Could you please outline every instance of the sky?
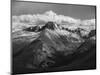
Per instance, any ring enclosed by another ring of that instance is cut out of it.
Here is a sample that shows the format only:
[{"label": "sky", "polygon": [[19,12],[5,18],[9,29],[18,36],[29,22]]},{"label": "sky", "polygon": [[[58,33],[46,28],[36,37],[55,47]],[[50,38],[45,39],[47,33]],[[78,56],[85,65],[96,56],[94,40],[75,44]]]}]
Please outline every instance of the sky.
[{"label": "sky", "polygon": [[50,11],[51,10],[56,13],[61,15],[73,17],[73,18],[85,20],[86,19],[95,19],[96,14],[95,16],[95,10],[96,10],[95,6],[91,6],[79,5],[63,4],[58,4],[48,3],[44,3],[30,2],[20,1],[16,1],[18,2],[12,2],[12,13],[13,17],[14,15],[18,16],[16,15],[21,15],[25,14],[23,15],[32,14],[42,14],[46,12],[46,11]]}]

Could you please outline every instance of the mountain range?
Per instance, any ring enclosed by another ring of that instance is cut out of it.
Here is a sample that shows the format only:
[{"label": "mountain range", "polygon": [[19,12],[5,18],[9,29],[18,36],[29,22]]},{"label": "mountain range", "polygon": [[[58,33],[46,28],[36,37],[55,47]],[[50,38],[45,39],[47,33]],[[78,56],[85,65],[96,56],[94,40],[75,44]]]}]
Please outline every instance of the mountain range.
[{"label": "mountain range", "polygon": [[[78,20],[62,15],[58,15],[55,13],[51,11],[50,11],[43,14],[32,15],[13,16],[12,30],[12,42],[13,66],[13,72],[16,73],[22,73],[39,72],[58,71],[64,70],[83,69],[91,69],[96,67],[96,44],[96,34],[95,23],[95,19],[87,20],[82,21],[78,19]],[[90,65],[90,61],[92,62]],[[28,19],[30,18],[31,16],[31,19]],[[29,18],[27,18],[28,16]]]}]

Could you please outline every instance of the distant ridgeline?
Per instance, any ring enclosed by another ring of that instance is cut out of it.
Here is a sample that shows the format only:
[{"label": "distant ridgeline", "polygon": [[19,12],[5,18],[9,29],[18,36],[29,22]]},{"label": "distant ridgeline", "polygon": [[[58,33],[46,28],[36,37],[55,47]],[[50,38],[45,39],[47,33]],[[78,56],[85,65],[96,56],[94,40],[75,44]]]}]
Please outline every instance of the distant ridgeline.
[{"label": "distant ridgeline", "polygon": [[[23,29],[23,30],[31,32],[39,32],[45,29],[45,28],[53,30],[57,29],[64,30],[65,30],[71,33],[75,33],[79,35],[80,37],[85,39],[88,38],[89,38],[96,35],[96,30],[95,29],[87,32],[88,31],[86,29],[82,28],[78,28],[74,29],[66,28],[61,25],[51,21],[47,23],[43,26],[38,26],[40,25],[34,26],[33,26]],[[87,33],[85,36],[84,34],[86,31]],[[83,33],[83,34],[82,35],[82,33]]]}]

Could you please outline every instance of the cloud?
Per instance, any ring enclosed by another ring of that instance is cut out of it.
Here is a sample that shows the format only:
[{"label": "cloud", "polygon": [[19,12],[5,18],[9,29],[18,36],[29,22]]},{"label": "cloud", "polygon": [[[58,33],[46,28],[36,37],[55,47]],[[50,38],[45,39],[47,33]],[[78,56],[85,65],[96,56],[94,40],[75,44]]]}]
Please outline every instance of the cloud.
[{"label": "cloud", "polygon": [[32,14],[24,15],[16,16],[12,16],[12,22],[16,23],[14,22],[19,23],[25,23],[25,25],[30,25],[28,24],[35,25],[44,25],[46,22],[51,21],[55,22],[61,25],[66,25],[68,27],[73,28],[82,27],[86,29],[86,28],[90,30],[90,29],[95,28],[95,19],[86,20],[76,19],[68,16],[60,15],[57,14],[51,10],[49,11],[48,11],[42,14],[36,14],[30,15]]},{"label": "cloud", "polygon": [[52,11],[48,11],[43,14],[39,14],[35,15],[37,16],[39,20],[42,20],[46,22],[51,21],[59,23],[61,23],[65,21],[66,22],[73,23],[77,23],[75,22],[80,21],[73,18],[66,16],[62,15],[58,15]]},{"label": "cloud", "polygon": [[89,19],[91,20],[86,20],[82,21],[82,24],[85,25],[95,25],[95,19]]},{"label": "cloud", "polygon": [[42,14],[26,15],[14,16],[12,17],[13,21],[16,21],[19,22],[17,21],[26,22],[24,21],[29,22],[33,22],[42,21],[46,22],[51,21],[59,23],[61,23],[65,21],[65,22],[74,23],[78,22],[80,20],[76,19],[66,16],[62,15],[58,15],[54,12],[50,10],[51,11],[48,11]]}]

